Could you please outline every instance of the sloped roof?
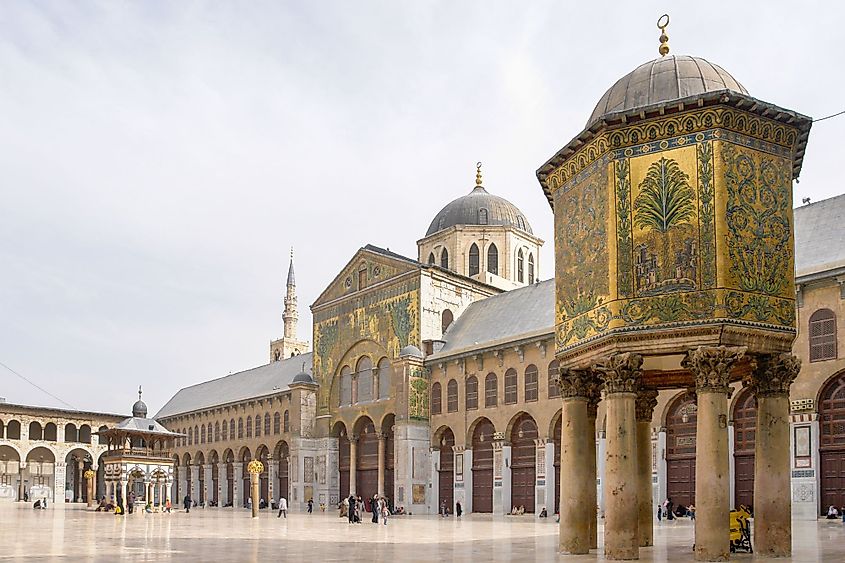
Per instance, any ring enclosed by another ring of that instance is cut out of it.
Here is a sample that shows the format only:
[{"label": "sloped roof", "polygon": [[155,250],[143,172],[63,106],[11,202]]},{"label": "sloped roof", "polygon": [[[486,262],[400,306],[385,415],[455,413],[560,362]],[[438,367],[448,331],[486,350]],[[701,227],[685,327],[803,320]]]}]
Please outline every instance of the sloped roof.
[{"label": "sloped roof", "polygon": [[306,372],[312,373],[312,352],[292,357],[181,389],[165,404],[155,416],[156,420],[184,413],[264,396],[286,390],[296,375],[302,372],[304,363]]},{"label": "sloped roof", "polygon": [[801,206],[794,210],[795,234],[795,263],[796,277],[806,276],[845,267],[845,195],[840,195],[835,197]]},{"label": "sloped roof", "polygon": [[97,434],[109,433],[118,430],[133,432],[139,432],[157,434],[182,435],[178,433],[170,431],[155,420],[154,419],[137,417],[129,417],[118,424],[114,427],[103,432],[98,432]]},{"label": "sloped roof", "polygon": [[462,315],[452,324],[444,335],[445,345],[439,352],[428,358],[434,359],[484,347],[490,347],[506,342],[554,332],[555,288],[555,280],[552,279],[509,291],[472,303]]}]

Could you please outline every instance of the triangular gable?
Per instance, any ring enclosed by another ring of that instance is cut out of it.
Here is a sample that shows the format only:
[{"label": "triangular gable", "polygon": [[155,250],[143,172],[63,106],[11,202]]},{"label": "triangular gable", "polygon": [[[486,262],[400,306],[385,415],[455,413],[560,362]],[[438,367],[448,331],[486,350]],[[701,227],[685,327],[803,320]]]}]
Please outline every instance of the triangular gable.
[{"label": "triangular gable", "polygon": [[358,291],[359,272],[366,271],[366,286],[368,287],[408,272],[421,270],[422,266],[419,262],[380,248],[369,245],[358,250],[353,257],[314,302],[311,307],[313,308]]}]

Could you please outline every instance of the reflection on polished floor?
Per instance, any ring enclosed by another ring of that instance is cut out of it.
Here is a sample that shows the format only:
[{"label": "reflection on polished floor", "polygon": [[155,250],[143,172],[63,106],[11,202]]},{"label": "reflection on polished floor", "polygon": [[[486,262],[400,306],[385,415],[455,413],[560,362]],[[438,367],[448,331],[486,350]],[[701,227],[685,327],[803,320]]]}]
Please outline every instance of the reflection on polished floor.
[{"label": "reflection on polished floor", "polygon": [[[220,509],[195,509],[189,514],[179,511],[169,515],[138,513],[124,517],[86,511],[82,506],[51,506],[47,511],[37,511],[22,503],[2,503],[0,509],[0,560],[88,560],[105,561],[128,560],[159,561],[256,561],[283,560],[306,561],[573,561],[603,561],[600,555],[561,557],[556,553],[557,527],[553,521],[539,521],[530,516],[498,518],[479,516],[443,519],[433,516],[392,517],[387,526],[371,524],[367,519],[361,525],[349,525],[346,521],[329,514],[292,514],[285,520],[268,511],[253,521],[246,510]],[[793,561],[845,561],[845,523],[823,520],[818,522],[795,522]],[[655,532],[656,547],[641,550],[641,561],[691,561],[693,528],[689,521],[681,520],[657,525]],[[739,553],[734,560],[761,561],[765,559]]]}]

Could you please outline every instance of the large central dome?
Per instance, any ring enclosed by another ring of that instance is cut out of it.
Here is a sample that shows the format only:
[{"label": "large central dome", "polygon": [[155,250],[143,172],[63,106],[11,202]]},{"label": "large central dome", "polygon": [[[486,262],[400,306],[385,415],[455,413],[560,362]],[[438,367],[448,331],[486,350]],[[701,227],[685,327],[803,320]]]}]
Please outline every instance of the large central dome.
[{"label": "large central dome", "polygon": [[532,229],[522,212],[515,205],[503,198],[490,194],[482,185],[477,185],[470,193],[454,200],[448,204],[435,216],[426,233],[426,237],[453,226],[460,225],[495,225],[512,226],[533,235]]},{"label": "large central dome", "polygon": [[618,80],[600,99],[587,123],[587,127],[606,115],[716,91],[728,90],[748,95],[747,90],[724,69],[701,58],[689,56],[676,56],[672,55],[653,60],[643,64]]}]

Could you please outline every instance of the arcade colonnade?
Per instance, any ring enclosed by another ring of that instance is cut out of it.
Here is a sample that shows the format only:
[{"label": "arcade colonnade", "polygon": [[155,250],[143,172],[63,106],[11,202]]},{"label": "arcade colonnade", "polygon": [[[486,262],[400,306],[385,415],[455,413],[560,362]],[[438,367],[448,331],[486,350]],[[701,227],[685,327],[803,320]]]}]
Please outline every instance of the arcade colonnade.
[{"label": "arcade colonnade", "polygon": [[[640,547],[653,545],[652,467],[650,425],[658,391],[643,386],[642,356],[630,353],[611,355],[604,363],[585,369],[562,369],[559,376],[562,401],[560,479],[568,486],[560,488],[560,550],[568,554],[585,554],[596,547],[596,516],[582,507],[596,505],[594,456],[595,410],[602,390],[606,411],[605,469],[603,486],[605,511],[605,556],[611,559],[637,559]],[[730,466],[728,439],[728,402],[732,366],[746,354],[743,347],[700,347],[687,353],[683,366],[695,377],[694,395],[697,403],[695,484],[696,496],[696,560],[723,560],[729,556]],[[756,354],[744,382],[757,401],[754,477],[755,545],[757,552],[773,556],[786,556],[791,553],[790,416],[789,388],[800,370],[800,361],[790,354]],[[630,518],[631,506],[638,507],[638,518]]]}]

